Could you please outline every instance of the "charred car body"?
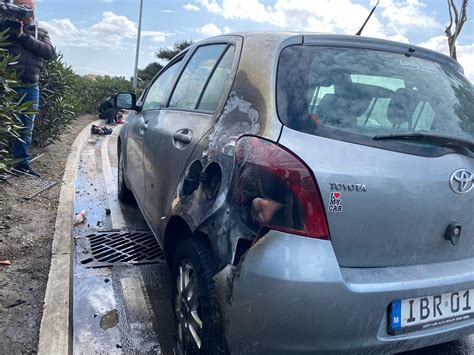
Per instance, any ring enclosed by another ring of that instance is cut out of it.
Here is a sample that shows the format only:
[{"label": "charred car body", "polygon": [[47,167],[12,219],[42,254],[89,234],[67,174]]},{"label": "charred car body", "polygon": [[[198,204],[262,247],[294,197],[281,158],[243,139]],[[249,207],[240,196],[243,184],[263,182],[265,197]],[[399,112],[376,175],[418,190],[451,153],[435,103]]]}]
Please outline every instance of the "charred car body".
[{"label": "charred car body", "polygon": [[375,350],[382,352],[400,351],[453,340],[473,332],[474,282],[474,190],[474,104],[472,87],[457,63],[444,55],[410,45],[360,37],[286,33],[246,33],[211,38],[194,45],[173,59],[158,75],[136,103],[134,94],[117,94],[116,104],[132,110],[118,140],[119,168],[119,197],[125,201],[134,197],[167,256],[177,288],[174,309],[176,315],[178,347],[182,352],[280,353],[347,352]]}]

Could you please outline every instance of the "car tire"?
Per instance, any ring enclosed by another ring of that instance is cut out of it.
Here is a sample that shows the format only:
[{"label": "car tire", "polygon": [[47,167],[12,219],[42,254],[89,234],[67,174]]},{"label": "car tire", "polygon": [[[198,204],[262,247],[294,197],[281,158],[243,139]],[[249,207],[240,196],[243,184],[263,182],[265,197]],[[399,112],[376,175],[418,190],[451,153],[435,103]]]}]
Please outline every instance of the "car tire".
[{"label": "car tire", "polygon": [[125,203],[130,204],[134,203],[135,199],[132,192],[127,186],[125,180],[124,169],[123,158],[123,154],[119,151],[118,164],[118,196],[119,200]]},{"label": "car tire", "polygon": [[172,271],[175,288],[173,300],[173,310],[175,315],[176,327],[175,349],[177,354],[228,354],[222,334],[222,326],[217,293],[213,277],[217,270],[216,264],[210,248],[206,241],[193,237],[184,241],[180,246],[174,258]]}]

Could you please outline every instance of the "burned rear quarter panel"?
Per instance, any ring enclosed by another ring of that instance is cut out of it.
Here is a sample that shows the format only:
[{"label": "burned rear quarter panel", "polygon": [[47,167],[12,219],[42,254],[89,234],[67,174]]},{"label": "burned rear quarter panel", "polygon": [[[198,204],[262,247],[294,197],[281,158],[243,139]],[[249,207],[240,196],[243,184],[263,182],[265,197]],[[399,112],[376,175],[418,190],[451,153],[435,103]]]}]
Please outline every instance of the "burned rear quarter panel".
[{"label": "burned rear quarter panel", "polygon": [[[232,262],[238,238],[254,240],[255,232],[242,223],[241,212],[233,202],[233,183],[235,142],[243,135],[257,135],[276,142],[281,132],[282,126],[277,117],[276,111],[275,92],[276,72],[279,54],[283,47],[292,44],[302,43],[302,36],[289,36],[288,34],[274,35],[251,34],[244,37],[240,59],[234,82],[222,110],[216,116],[216,122],[205,137],[198,143],[189,160],[185,171],[175,192],[175,197],[168,209],[170,219],[176,216],[183,218],[192,232],[201,232],[206,234],[209,238],[219,269]],[[183,183],[193,163],[202,166],[202,172],[220,171],[220,182],[214,196],[210,196],[208,187],[201,182],[198,188],[188,196],[183,195]],[[166,227],[163,223],[160,235],[164,235]]]}]

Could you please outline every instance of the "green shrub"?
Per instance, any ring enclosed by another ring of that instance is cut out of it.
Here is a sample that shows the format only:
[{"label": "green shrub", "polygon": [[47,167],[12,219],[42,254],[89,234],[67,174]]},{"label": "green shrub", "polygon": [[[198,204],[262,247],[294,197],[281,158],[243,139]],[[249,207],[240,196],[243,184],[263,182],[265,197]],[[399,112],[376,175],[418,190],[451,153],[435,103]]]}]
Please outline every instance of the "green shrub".
[{"label": "green shrub", "polygon": [[40,104],[39,113],[35,122],[34,143],[43,147],[53,143],[60,139],[60,135],[64,130],[74,119],[79,113],[97,113],[97,109],[100,103],[114,92],[123,91],[132,91],[131,82],[122,77],[111,77],[109,76],[92,78],[75,74],[72,68],[64,63],[62,55],[58,54],[51,61],[47,62],[45,69],[42,73],[40,79]]},{"label": "green shrub", "polygon": [[7,32],[0,32],[0,174],[6,172],[14,162],[11,157],[9,148],[12,142],[19,137],[19,131],[22,125],[19,117],[22,112],[26,112],[31,105],[30,103],[21,105],[14,104],[18,100],[18,96],[13,88],[18,85],[18,78],[16,72],[11,69],[11,65],[16,59],[11,56],[6,48],[8,37]]},{"label": "green shrub", "polygon": [[131,82],[122,77],[98,76],[94,78],[90,78],[85,76],[83,77],[77,77],[75,83],[76,90],[80,93],[79,98],[79,112],[97,113],[97,109],[100,103],[112,94],[121,91],[129,92],[133,91]]},{"label": "green shrub", "polygon": [[78,98],[80,95],[75,87],[76,75],[70,66],[67,66],[63,61],[63,56],[59,53],[46,63],[45,68],[41,74],[39,83],[40,89],[40,93],[39,112],[36,117],[33,138],[34,143],[42,147],[49,145],[60,139],[60,135],[69,124],[75,119],[79,104]]},{"label": "green shrub", "polygon": [[[133,91],[131,82],[122,77],[112,77],[108,76],[92,78],[84,77],[75,74],[72,68],[63,62],[62,54],[58,54],[45,64],[45,68],[40,77],[40,98],[39,109],[35,121],[35,128],[33,134],[33,143],[42,147],[52,144],[59,139],[62,132],[75,118],[79,113],[97,113],[98,106],[102,101],[113,93],[121,91]],[[15,104],[20,99],[13,88],[20,86],[17,74],[11,68],[11,64],[17,59],[11,57],[7,49],[7,42],[8,36],[6,32],[0,32],[0,173],[7,171],[14,162],[11,156],[10,147],[12,142],[19,137],[19,131],[22,125],[19,118],[21,114],[31,113],[30,109],[31,103],[26,103],[21,105]]]}]

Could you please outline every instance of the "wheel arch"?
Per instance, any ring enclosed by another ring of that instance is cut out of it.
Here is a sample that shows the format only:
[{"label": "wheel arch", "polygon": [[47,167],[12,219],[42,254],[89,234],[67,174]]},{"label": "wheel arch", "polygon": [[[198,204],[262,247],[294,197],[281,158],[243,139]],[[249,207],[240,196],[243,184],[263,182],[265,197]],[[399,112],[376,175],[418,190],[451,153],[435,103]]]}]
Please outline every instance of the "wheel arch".
[{"label": "wheel arch", "polygon": [[186,240],[190,238],[198,238],[201,240],[205,241],[214,257],[215,257],[208,235],[200,231],[192,232],[188,224],[182,217],[178,216],[173,216],[168,223],[165,229],[164,237],[163,242],[164,251],[165,255],[168,265],[173,265],[173,259],[180,245]]}]

